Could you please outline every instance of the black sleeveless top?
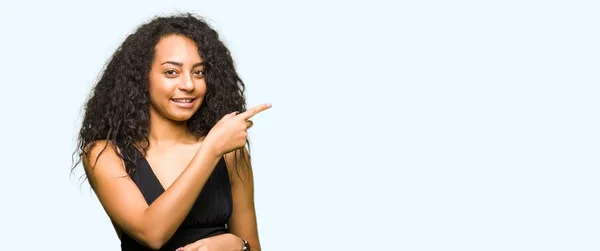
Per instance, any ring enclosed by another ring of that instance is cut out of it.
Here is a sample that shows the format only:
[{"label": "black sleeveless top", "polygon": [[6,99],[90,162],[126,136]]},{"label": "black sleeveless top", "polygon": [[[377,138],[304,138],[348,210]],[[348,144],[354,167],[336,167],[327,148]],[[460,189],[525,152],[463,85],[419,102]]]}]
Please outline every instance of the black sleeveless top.
[{"label": "black sleeveless top", "polygon": [[[180,226],[171,238],[160,250],[167,250],[172,251],[201,239],[221,234],[228,233],[226,224],[232,213],[232,196],[229,176],[226,164],[223,157],[222,157],[209,177],[191,210]],[[148,163],[147,159],[142,158],[131,177],[142,193],[149,206],[165,191]],[[123,232],[121,239],[121,251],[145,251],[150,249],[140,244],[135,240]]]}]

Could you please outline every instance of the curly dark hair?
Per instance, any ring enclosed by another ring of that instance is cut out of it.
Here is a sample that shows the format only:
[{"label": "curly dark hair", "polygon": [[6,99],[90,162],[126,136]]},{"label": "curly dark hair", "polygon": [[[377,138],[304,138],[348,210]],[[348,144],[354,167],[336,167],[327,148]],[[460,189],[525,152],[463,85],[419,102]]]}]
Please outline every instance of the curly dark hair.
[{"label": "curly dark hair", "polygon": [[[155,52],[155,47],[161,38],[170,35],[182,35],[190,38],[197,44],[199,54],[205,64],[204,76],[207,89],[203,102],[198,110],[187,122],[188,130],[198,138],[206,136],[212,127],[225,115],[234,111],[242,112],[246,110],[246,103],[244,94],[245,86],[235,69],[234,62],[229,50],[220,39],[216,31],[207,24],[202,18],[190,13],[184,13],[168,16],[156,17],[140,26],[126,38],[105,66],[84,107],[84,115],[78,138],[77,148],[74,154],[77,158],[72,170],[80,163],[84,154],[88,156],[96,141],[103,140],[107,142],[103,150],[111,143],[118,156],[123,159],[128,173],[133,172],[140,159],[144,157],[149,144],[149,75]],[[248,154],[243,151],[235,151],[242,154]]]}]

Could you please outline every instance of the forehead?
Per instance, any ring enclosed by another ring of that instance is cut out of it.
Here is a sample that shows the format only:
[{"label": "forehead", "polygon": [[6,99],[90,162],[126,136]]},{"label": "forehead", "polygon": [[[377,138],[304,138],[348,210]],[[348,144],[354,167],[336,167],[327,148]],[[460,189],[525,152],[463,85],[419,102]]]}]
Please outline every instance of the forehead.
[{"label": "forehead", "polygon": [[193,40],[185,36],[179,35],[170,35],[164,37],[160,39],[155,48],[155,61],[164,61],[168,60],[180,62],[185,63],[190,63],[194,64],[201,61],[197,46]]}]

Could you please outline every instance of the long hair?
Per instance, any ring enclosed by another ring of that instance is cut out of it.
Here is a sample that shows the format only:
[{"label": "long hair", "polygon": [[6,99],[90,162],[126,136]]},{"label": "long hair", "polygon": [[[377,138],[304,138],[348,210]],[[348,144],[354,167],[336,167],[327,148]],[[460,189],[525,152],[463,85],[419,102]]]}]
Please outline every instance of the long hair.
[{"label": "long hair", "polygon": [[[226,114],[235,111],[245,112],[246,104],[244,93],[245,85],[237,73],[230,52],[220,39],[216,31],[207,24],[203,19],[192,14],[187,13],[163,17],[156,17],[140,26],[126,38],[107,63],[85,104],[83,120],[78,136],[77,148],[74,153],[75,158],[72,172],[81,161],[84,154],[88,156],[96,141],[104,140],[111,143],[118,156],[123,159],[128,173],[135,171],[135,167],[144,156],[149,146],[149,108],[150,104],[149,93],[149,74],[155,54],[155,47],[161,38],[170,35],[182,35],[190,38],[195,42],[205,65],[205,79],[207,90],[203,102],[198,110],[187,122],[188,130],[198,138],[206,136],[212,127]],[[237,157],[238,153],[244,155],[244,151],[235,151],[236,159],[246,159]],[[239,160],[235,170],[241,166]]]}]

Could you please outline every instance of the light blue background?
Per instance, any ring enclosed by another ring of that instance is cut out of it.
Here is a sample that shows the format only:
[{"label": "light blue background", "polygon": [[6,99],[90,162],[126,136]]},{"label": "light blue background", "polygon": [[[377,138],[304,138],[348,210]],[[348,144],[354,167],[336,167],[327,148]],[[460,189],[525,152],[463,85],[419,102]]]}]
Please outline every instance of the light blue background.
[{"label": "light blue background", "polygon": [[4,1],[0,2],[1,141],[0,220],[1,250],[118,250],[119,242],[108,219],[86,182],[79,187],[80,167],[73,178],[68,175],[82,105],[93,83],[109,56],[135,27],[155,15],[189,10],[206,17],[222,36],[233,53],[239,72],[248,87],[249,106],[270,101],[275,107],[256,117],[252,135],[259,231],[264,250],[600,250],[599,184],[600,144],[599,128],[600,7],[597,1],[303,1],[288,2],[277,1],[110,1],[91,3],[80,1]]}]

